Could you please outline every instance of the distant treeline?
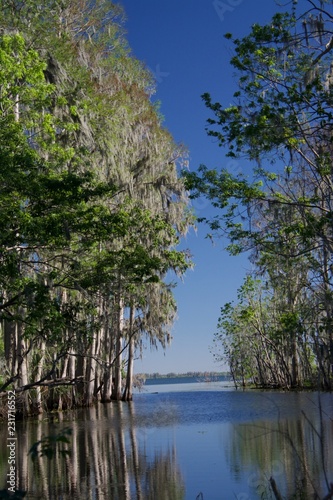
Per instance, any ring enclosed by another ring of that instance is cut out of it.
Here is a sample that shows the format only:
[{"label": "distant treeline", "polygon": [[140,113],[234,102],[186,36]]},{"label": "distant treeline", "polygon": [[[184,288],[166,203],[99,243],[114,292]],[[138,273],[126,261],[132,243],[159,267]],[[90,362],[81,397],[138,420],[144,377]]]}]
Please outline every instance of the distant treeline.
[{"label": "distant treeline", "polygon": [[202,378],[210,378],[224,376],[230,376],[230,372],[212,372],[195,372],[177,373],[171,372],[167,374],[154,373],[150,374],[149,373],[137,374],[137,377],[144,379],[149,379],[182,378],[186,377],[191,378],[191,377]]}]

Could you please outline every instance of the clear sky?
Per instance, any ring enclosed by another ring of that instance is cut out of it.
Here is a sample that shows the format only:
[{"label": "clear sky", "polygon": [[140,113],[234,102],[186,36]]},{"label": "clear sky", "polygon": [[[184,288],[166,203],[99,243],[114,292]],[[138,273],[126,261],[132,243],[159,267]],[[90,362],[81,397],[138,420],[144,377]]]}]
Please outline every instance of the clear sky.
[{"label": "clear sky", "polygon": [[[202,102],[201,95],[209,91],[213,99],[227,106],[232,102],[232,96],[236,88],[236,80],[233,75],[234,71],[229,62],[232,55],[232,44],[223,37],[228,31],[238,38],[248,34],[253,23],[266,24],[274,13],[281,10],[274,0],[121,0],[127,16],[127,35],[133,54],[147,65],[154,74],[157,82],[157,99],[161,101],[161,111],[165,119],[164,123],[177,142],[183,143],[189,149],[190,170],[196,170],[201,163],[211,168],[229,167],[234,171],[251,167],[225,158],[225,152],[205,133],[206,120],[211,115]],[[213,244],[205,238],[208,229],[200,225],[197,232],[191,231],[182,245],[190,249],[195,266],[194,270],[188,271],[183,282],[178,284],[175,294],[178,305],[178,319],[173,329],[173,343],[165,352],[145,350],[142,361],[136,360],[135,372],[161,372],[214,371],[225,368],[215,363],[209,349],[212,344],[221,306],[225,303],[235,299],[237,290],[251,265],[244,256],[231,258],[224,249],[228,241],[221,239]],[[202,216],[214,213],[208,202],[199,200],[193,203],[197,215]]]}]

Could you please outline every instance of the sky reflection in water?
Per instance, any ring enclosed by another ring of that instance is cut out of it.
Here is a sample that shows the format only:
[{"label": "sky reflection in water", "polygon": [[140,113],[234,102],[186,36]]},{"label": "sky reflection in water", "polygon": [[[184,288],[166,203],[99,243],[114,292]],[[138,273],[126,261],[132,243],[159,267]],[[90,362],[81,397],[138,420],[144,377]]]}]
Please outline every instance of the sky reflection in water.
[{"label": "sky reflection in water", "polygon": [[[132,404],[117,403],[55,416],[61,421],[30,421],[18,426],[20,487],[28,491],[27,499],[82,499],[195,500],[201,492],[203,500],[243,500],[265,498],[273,498],[269,485],[269,478],[273,475],[283,495],[291,496],[300,486],[310,497],[315,488],[323,497],[326,492],[324,470],[333,471],[332,438],[333,397],[329,394],[321,394],[324,435],[323,445],[324,467],[321,461],[321,443],[316,433],[321,433],[317,393],[285,393],[281,392],[237,391],[204,383],[187,385],[182,391],[169,385],[149,387],[147,392],[136,394]],[[70,447],[72,456],[65,461],[58,456],[49,463],[42,457],[34,464],[27,456],[28,448],[42,436],[56,432],[65,427],[71,427],[73,432]],[[5,451],[0,461],[1,477],[6,478]],[[1,427],[1,436],[4,442],[6,429]],[[304,465],[309,475],[304,475]]]}]

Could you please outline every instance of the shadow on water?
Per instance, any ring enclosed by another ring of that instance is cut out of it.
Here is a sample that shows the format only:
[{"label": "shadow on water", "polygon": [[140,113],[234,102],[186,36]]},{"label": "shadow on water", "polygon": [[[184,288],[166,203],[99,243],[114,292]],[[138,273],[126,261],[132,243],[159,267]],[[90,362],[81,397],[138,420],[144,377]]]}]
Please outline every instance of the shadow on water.
[{"label": "shadow on water", "polygon": [[[323,395],[323,410],[320,416],[315,395],[282,393],[196,392],[139,395],[133,403],[113,403],[70,413],[56,414],[51,418],[17,423],[17,456],[18,488],[27,491],[26,499],[85,500],[231,500],[274,499],[270,481],[272,476],[284,499],[310,499],[316,492],[321,499],[327,492],[327,483],[333,480],[333,457],[331,450],[333,439],[333,395]],[[70,455],[62,455],[58,449],[52,459],[38,456],[34,462],[28,454],[30,447],[45,436],[55,435],[68,427],[72,429],[69,446]],[[4,446],[0,452],[0,477],[5,478],[8,471],[7,452]],[[4,424],[0,429],[0,438],[5,444],[7,436],[7,428]],[[5,479],[0,488],[6,488]],[[332,475],[326,478],[325,471]]]}]

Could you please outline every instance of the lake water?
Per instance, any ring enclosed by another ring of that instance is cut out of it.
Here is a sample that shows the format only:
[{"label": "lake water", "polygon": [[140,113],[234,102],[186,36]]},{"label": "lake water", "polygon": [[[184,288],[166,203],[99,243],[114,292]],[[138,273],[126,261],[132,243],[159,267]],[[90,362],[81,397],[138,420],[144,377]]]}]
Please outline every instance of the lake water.
[{"label": "lake water", "polygon": [[[133,403],[114,403],[93,408],[55,415],[50,419],[31,420],[17,425],[17,468],[20,488],[27,491],[27,499],[117,500],[223,500],[274,499],[269,480],[272,475],[284,498],[311,499],[316,491],[321,499],[327,492],[327,482],[333,481],[333,395],[308,392],[297,393],[249,390],[236,392],[229,382],[193,382],[187,380],[180,384],[150,382],[141,393],[135,394]],[[39,458],[33,462],[27,454],[31,445],[46,435],[53,435],[68,427],[72,432],[68,448],[71,454],[63,459],[58,450],[53,459]],[[3,446],[0,455],[0,472],[3,479],[0,489],[6,487],[7,461],[8,450]],[[7,438],[7,426],[0,428],[1,439],[4,444]],[[292,496],[301,490],[303,495]]]}]

